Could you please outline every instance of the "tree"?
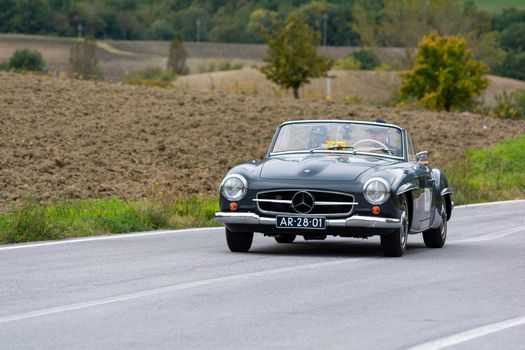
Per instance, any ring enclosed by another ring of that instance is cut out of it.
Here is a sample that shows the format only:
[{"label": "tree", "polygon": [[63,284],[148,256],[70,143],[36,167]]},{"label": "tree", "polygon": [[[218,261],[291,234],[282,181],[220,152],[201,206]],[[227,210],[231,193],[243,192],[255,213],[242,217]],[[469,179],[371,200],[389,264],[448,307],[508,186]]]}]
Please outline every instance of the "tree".
[{"label": "tree", "polygon": [[471,52],[467,47],[467,42],[463,37],[447,36],[440,36],[434,31],[419,42],[415,66],[412,71],[402,74],[402,82],[400,95],[402,100],[407,100],[414,98],[429,109],[450,111],[453,107],[464,107],[472,103],[474,98],[489,85],[486,76],[488,69],[485,65],[473,59]]},{"label": "tree", "polygon": [[260,71],[271,81],[286,89],[292,88],[295,99],[299,99],[299,88],[304,84],[309,82],[311,78],[323,76],[330,70],[334,62],[330,59],[317,54],[316,45],[319,41],[319,35],[312,30],[305,22],[292,18],[288,18],[284,24],[278,24],[272,36],[267,35],[268,47],[265,59],[266,65],[260,68]]},{"label": "tree", "polygon": [[171,70],[174,74],[179,75],[183,75],[188,74],[189,71],[186,65],[187,52],[184,46],[183,42],[181,38],[177,38],[171,42],[169,52],[168,60],[167,65],[167,69]]},{"label": "tree", "polygon": [[525,52],[511,51],[506,54],[505,58],[501,64],[495,67],[494,72],[495,74],[515,79],[525,80]]},{"label": "tree", "polygon": [[70,49],[70,59],[69,57],[70,72],[73,76],[85,79],[94,79],[102,77],[97,67],[98,61],[96,54],[97,46],[95,40],[86,39],[83,41],[76,42]]}]

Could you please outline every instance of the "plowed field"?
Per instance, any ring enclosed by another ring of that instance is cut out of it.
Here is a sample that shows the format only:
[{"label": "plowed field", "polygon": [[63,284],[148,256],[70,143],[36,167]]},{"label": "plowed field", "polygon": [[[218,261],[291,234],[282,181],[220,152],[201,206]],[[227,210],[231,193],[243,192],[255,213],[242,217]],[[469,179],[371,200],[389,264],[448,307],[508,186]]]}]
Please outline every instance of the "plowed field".
[{"label": "plowed field", "polygon": [[67,198],[115,197],[134,199],[155,194],[181,195],[197,193],[215,193],[222,177],[229,167],[239,162],[259,159],[263,156],[277,124],[290,119],[329,118],[368,120],[379,117],[407,128],[415,137],[420,149],[430,150],[432,163],[443,166],[449,157],[457,159],[465,148],[486,146],[525,133],[525,122],[490,119],[470,114],[434,113],[362,106],[349,106],[339,103],[296,101],[283,99],[182,91],[117,85],[109,83],[68,80],[38,76],[26,76],[3,72],[0,76],[0,209],[5,209],[28,194],[45,201]]}]

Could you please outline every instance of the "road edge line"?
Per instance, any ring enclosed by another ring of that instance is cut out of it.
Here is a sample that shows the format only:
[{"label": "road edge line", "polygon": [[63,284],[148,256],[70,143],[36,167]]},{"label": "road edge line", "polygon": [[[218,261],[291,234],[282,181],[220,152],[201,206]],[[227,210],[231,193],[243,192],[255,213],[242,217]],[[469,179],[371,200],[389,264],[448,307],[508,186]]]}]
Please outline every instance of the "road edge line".
[{"label": "road edge line", "polygon": [[22,249],[46,246],[48,246],[81,243],[95,241],[112,240],[130,238],[147,237],[160,235],[181,233],[193,231],[204,231],[220,229],[223,227],[217,226],[215,227],[193,228],[174,230],[163,230],[147,231],[126,233],[105,235],[94,236],[79,238],[73,238],[64,240],[48,241],[41,241],[33,243],[28,243],[10,244],[2,246],[0,244],[0,251]]},{"label": "road edge line", "polygon": [[486,335],[510,328],[525,324],[525,316],[521,316],[475,328],[459,333],[455,334],[408,348],[407,350],[436,350],[452,346],[471,340],[482,337]]}]

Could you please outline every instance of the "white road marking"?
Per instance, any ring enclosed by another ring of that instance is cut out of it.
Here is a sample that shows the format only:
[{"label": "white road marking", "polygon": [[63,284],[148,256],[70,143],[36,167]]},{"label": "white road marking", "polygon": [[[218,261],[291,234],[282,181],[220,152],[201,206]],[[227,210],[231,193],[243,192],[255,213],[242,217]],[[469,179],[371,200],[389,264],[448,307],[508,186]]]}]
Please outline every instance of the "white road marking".
[{"label": "white road marking", "polygon": [[496,232],[482,235],[477,237],[470,238],[457,241],[450,242],[451,244],[460,243],[480,242],[485,241],[492,240],[504,237],[511,234],[521,232],[525,232],[525,226],[519,226],[517,227],[511,228],[500,232]]},{"label": "white road marking", "polygon": [[38,310],[23,313],[0,317],[0,324],[55,314],[82,309],[142,298],[198,287],[206,286],[256,277],[262,277],[281,273],[294,272],[302,270],[314,269],[370,260],[373,258],[355,258],[353,259],[347,259],[308,264],[267,270],[263,271],[246,273],[215,278],[184,283],[127,294],[89,301],[60,306]]},{"label": "white road marking", "polygon": [[518,204],[525,203],[525,200],[509,200],[505,201],[489,202],[470,204],[464,205],[454,206],[454,209],[470,208],[487,206],[505,204]]},{"label": "white road marking", "polygon": [[467,331],[418,345],[407,350],[435,350],[459,344],[471,340],[493,333],[513,327],[525,324],[525,316],[522,316],[480,327]]},{"label": "white road marking", "polygon": [[6,250],[23,249],[46,246],[50,246],[79,243],[96,241],[121,239],[130,238],[154,236],[160,235],[180,233],[198,231],[202,231],[222,229],[222,227],[195,228],[176,230],[151,231],[143,232],[120,234],[116,234],[100,236],[62,240],[33,243],[28,243],[8,245],[3,247],[0,246],[0,251]]}]

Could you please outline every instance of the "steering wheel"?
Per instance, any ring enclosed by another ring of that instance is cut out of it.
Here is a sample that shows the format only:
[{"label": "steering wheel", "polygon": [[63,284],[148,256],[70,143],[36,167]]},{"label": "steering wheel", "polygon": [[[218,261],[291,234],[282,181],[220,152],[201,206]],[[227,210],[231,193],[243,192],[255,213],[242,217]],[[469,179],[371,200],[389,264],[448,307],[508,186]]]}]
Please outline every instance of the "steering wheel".
[{"label": "steering wheel", "polygon": [[367,142],[374,143],[375,143],[381,146],[381,148],[388,149],[386,150],[390,149],[383,143],[377,140],[371,139],[362,139],[353,144],[352,147],[355,148],[358,144]]}]

